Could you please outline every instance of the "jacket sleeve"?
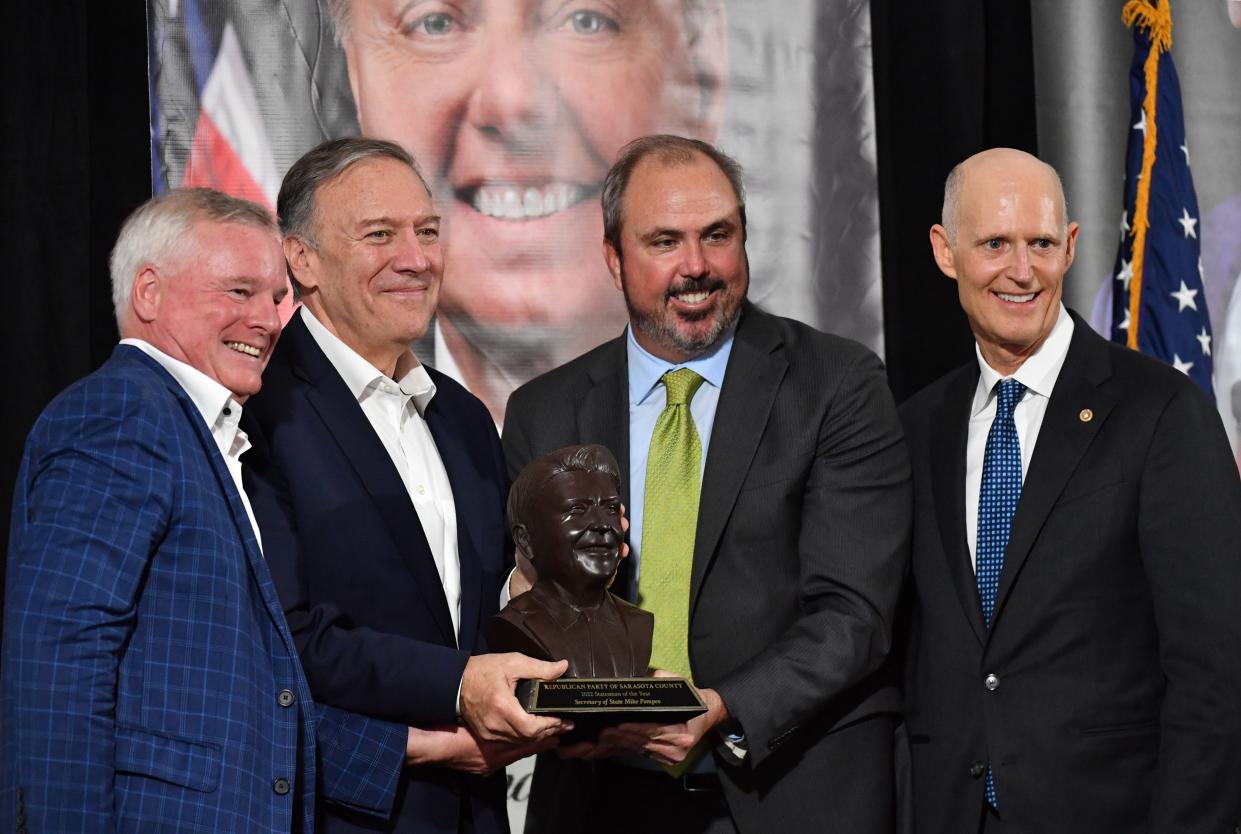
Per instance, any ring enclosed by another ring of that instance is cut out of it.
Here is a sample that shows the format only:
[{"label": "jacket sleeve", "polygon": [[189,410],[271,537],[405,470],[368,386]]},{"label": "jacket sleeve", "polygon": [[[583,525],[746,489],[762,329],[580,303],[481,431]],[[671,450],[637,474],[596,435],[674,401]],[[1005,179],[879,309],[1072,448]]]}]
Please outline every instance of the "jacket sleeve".
[{"label": "jacket sleeve", "polygon": [[20,794],[29,831],[107,832],[114,827],[115,696],[120,657],[134,628],[143,579],[165,533],[170,507],[169,485],[175,464],[160,441],[171,430],[166,415],[142,404],[140,393],[123,388],[88,397],[80,386],[55,401],[32,431],[18,484],[10,537],[4,623],[3,715],[0,730],[5,749],[5,793]]},{"label": "jacket sleeve", "polygon": [[330,707],[315,705],[319,715],[316,731],[318,758],[319,789],[322,797],[329,801],[372,816],[387,818],[391,815],[404,759],[408,729],[403,725],[382,721]]},{"label": "jacket sleeve", "polygon": [[815,454],[801,494],[796,549],[798,615],[773,643],[714,684],[745,736],[750,766],[755,767],[808,722],[819,718],[827,711],[840,716],[849,712],[851,698],[863,698],[892,647],[895,611],[908,564],[912,507],[910,467],[902,430],[879,360],[870,353],[848,365],[837,391],[818,420]]},{"label": "jacket sleeve", "polygon": [[1187,384],[1172,399],[1158,421],[1142,468],[1137,545],[1149,579],[1166,689],[1160,716],[1160,745],[1149,822],[1149,830],[1193,832],[1230,831],[1241,824],[1241,666],[1237,653],[1241,640],[1241,609],[1235,596],[1241,587],[1241,482],[1217,413],[1198,390]]}]

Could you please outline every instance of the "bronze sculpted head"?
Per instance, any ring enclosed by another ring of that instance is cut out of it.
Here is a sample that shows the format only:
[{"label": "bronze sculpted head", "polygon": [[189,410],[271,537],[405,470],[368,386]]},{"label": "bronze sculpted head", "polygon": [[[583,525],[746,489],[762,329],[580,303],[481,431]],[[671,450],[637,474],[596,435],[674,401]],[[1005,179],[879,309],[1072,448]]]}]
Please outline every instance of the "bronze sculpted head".
[{"label": "bronze sculpted head", "polygon": [[532,562],[539,576],[530,591],[514,598],[492,621],[491,646],[492,651],[516,651],[552,660],[568,658],[570,677],[625,677],[646,675],[653,617],[607,592],[620,561],[623,536],[621,522],[620,471],[613,455],[601,445],[567,447],[535,459],[519,474],[510,493],[508,506],[511,531],[518,550]]}]

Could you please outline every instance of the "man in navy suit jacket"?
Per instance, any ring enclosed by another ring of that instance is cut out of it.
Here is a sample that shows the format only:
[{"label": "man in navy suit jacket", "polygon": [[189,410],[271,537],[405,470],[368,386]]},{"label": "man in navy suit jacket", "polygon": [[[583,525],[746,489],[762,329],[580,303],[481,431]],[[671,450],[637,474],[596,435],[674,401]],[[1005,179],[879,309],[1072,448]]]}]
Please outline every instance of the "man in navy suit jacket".
[{"label": "man in navy suit jacket", "polygon": [[[1051,167],[1021,151],[992,148],[955,167],[946,184],[943,219],[930,233],[936,264],[955,284],[976,342],[976,357],[909,400],[901,409],[914,469],[913,595],[904,647],[915,819],[918,834],[1053,832],[1057,834],[1241,832],[1241,614],[1235,598],[1241,583],[1241,484],[1217,411],[1185,374],[1100,337],[1061,304],[1064,276],[1073,260],[1078,225],[1069,222],[1059,178]],[[1021,477],[1011,514],[997,523],[991,473],[1003,467],[1001,431],[1009,437],[1009,478]],[[1001,411],[1001,386],[1017,395]]]},{"label": "man in navy suit jacket", "polygon": [[[259,511],[263,534],[291,543],[279,551],[297,556],[272,568],[315,698],[335,706],[411,725],[410,765],[403,773],[393,817],[378,830],[418,832],[507,832],[503,765],[551,745],[567,724],[525,714],[512,693],[517,678],[555,678],[566,667],[513,654],[485,655],[484,635],[512,565],[512,548],[503,515],[508,483],[498,436],[486,407],[459,384],[420,363],[409,348],[425,332],[444,272],[437,214],[411,157],[397,145],[379,140],[348,138],[325,143],[304,155],[286,174],[278,202],[286,259],[304,306],[292,318],[263,378],[263,391],[249,406],[269,444],[266,465],[254,471],[283,484],[287,513]],[[376,830],[376,822],[350,811],[323,807],[325,829],[331,832]]]},{"label": "man in navy suit jacket", "polygon": [[313,825],[317,722],[322,783],[329,794],[364,813],[385,815],[391,807],[407,738],[406,728],[329,710],[320,715],[311,700],[240,483],[240,458],[248,439],[237,428],[243,402],[260,387],[261,374],[281,329],[276,308],[286,289],[275,226],[263,208],[216,192],[194,189],[151,200],[126,221],[112,257],[113,294],[123,341],[103,368],[67,389],[50,405],[31,432],[16,491],[9,551],[0,711],[0,828],[25,832],[309,832]]}]

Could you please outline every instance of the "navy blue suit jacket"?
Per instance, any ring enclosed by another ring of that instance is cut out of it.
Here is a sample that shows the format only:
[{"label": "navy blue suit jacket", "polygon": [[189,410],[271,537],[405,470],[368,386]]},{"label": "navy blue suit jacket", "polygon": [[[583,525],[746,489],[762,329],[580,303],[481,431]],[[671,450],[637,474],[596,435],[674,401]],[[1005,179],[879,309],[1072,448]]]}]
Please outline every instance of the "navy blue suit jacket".
[{"label": "navy blue suit jacket", "polygon": [[316,722],[321,732],[322,782],[334,797],[376,814],[391,806],[404,743],[404,729],[329,710],[321,717],[310,696],[266,563],[228,470],[203,419],[188,395],[159,364],[135,347],[120,346],[100,370],[67,389],[49,406],[31,431],[16,491],[9,548],[0,716],[0,828],[46,832],[286,832],[312,829],[316,772]]},{"label": "navy blue suit jacket", "polygon": [[[264,538],[292,543],[278,551],[295,557],[271,566],[315,698],[334,706],[411,724],[454,722],[458,687],[469,655],[484,650],[485,625],[498,608],[500,591],[512,563],[512,547],[503,516],[508,483],[498,437],[486,407],[458,383],[428,368],[438,390],[425,415],[450,481],[456,506],[462,588],[459,644],[453,628],[442,584],[415,510],[397,470],[351,392],[297,315],[288,323],[264,375],[263,390],[245,406],[265,435],[270,466],[262,473],[280,485],[282,512],[255,506]],[[391,821],[379,831],[456,832],[465,794],[478,832],[507,831],[503,772],[483,779],[436,767],[406,768]],[[324,809],[326,831],[376,830],[374,821],[343,810]]]},{"label": "navy blue suit jacket", "polygon": [[964,498],[970,410],[980,371],[973,360],[916,395],[902,407],[914,471],[913,601],[904,649],[916,827],[919,834],[954,834],[976,829],[983,801],[985,762],[993,768],[999,809],[1009,830],[1085,834],[1102,832],[1203,834],[1241,830],[1241,612],[1235,599],[1241,584],[1241,484],[1215,407],[1183,373],[1101,338],[1076,316],[1072,342],[1045,411],[1014,517],[991,626],[984,624],[968,547]]}]

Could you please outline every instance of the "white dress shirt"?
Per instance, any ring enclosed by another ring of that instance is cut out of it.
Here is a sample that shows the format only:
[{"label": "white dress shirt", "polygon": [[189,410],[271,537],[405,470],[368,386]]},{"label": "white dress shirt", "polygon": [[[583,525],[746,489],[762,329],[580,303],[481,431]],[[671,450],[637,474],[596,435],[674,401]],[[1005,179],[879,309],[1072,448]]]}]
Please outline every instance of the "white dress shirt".
[{"label": "white dress shirt", "polygon": [[441,580],[455,633],[459,635],[461,594],[461,584],[456,511],[450,482],[424,414],[436,391],[430,376],[411,351],[402,355],[395,366],[396,381],[380,372],[320,323],[305,306],[298,312],[311,335],[340,375],[381,441],[401,478],[419,519]]},{"label": "white dress shirt", "polygon": [[171,357],[144,340],[129,337],[119,343],[138,348],[160,364],[183,389],[197,408],[209,429],[237,489],[261,552],[262,538],[250,502],[242,482],[240,456],[252,446],[245,432],[239,429],[242,407],[227,388],[192,366]]},{"label": "white dress shirt", "polygon": [[[1020,448],[1022,479],[1024,481],[1052,391],[1068,352],[1074,323],[1062,304],[1052,331],[1035,353],[1028,357],[1011,377],[1022,383],[1027,389],[1013,411]],[[976,550],[981,482],[986,442],[996,411],[996,386],[1004,377],[988,365],[976,344],[976,356],[981,371],[973,400],[968,431],[965,486],[966,530],[971,563],[976,568]]]}]

